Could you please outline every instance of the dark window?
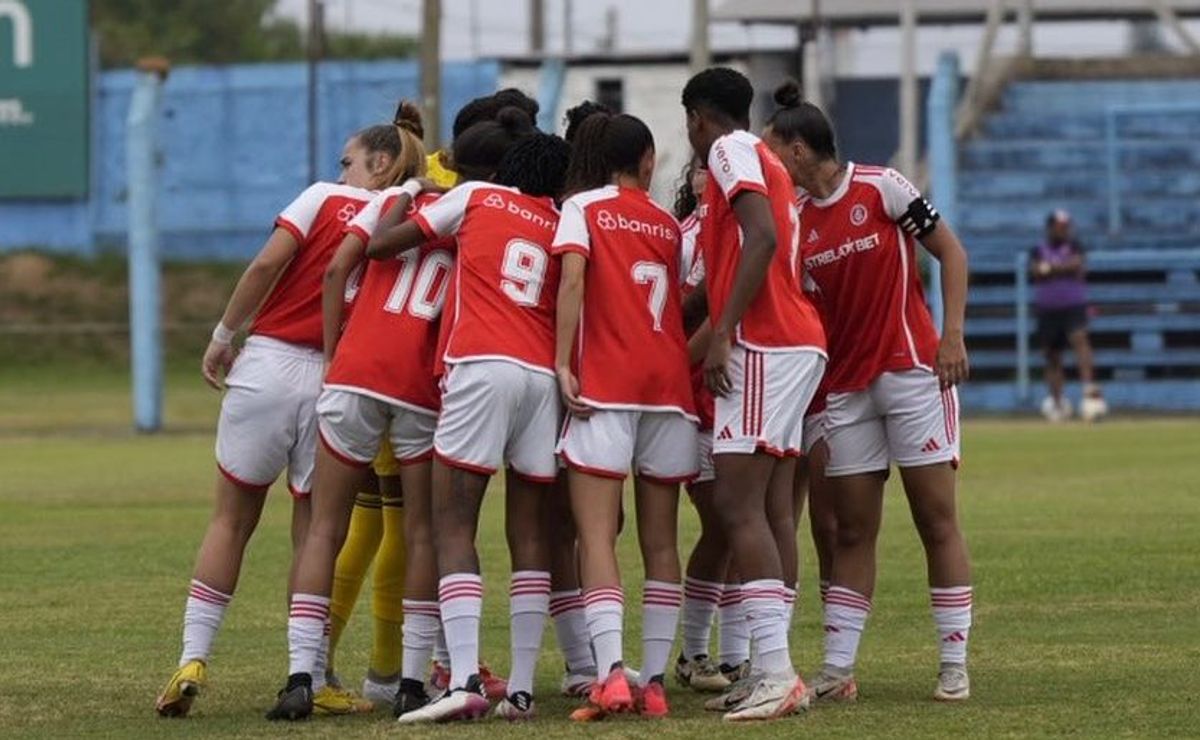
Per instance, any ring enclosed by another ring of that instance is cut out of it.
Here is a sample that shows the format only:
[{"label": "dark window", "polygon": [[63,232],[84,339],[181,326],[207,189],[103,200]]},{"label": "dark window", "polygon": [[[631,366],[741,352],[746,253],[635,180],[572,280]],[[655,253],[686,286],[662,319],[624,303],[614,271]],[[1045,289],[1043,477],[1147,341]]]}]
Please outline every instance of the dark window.
[{"label": "dark window", "polygon": [[615,113],[622,113],[624,109],[624,91],[623,78],[601,78],[596,80],[596,92],[595,96],[596,102],[606,106]]}]

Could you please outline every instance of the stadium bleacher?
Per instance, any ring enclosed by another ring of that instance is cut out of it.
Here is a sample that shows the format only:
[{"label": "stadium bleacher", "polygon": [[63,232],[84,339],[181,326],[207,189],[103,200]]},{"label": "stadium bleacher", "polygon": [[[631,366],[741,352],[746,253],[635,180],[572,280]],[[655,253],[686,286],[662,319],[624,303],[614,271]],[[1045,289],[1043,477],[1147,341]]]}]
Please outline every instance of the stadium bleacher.
[{"label": "stadium bleacher", "polygon": [[965,405],[990,409],[1032,408],[1040,399],[1041,356],[1031,341],[1032,388],[1023,398],[1016,384],[1018,313],[1016,306],[1018,260],[1039,240],[1047,212],[1062,207],[1073,213],[1079,236],[1089,251],[1089,282],[1094,314],[1092,330],[1098,373],[1113,407],[1171,410],[1200,409],[1200,254],[1200,102],[1200,79],[1128,79],[1100,80],[1017,81],[1009,85],[998,108],[984,122],[979,132],[961,146],[959,228],[972,254],[972,284],[967,329],[975,381],[964,390]]}]

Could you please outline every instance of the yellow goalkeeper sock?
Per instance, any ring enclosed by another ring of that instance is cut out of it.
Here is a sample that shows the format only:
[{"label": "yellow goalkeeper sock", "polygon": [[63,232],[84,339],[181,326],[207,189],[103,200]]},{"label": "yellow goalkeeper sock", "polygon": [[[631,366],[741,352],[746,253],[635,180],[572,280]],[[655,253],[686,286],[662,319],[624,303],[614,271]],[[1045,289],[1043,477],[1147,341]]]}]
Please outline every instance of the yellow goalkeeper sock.
[{"label": "yellow goalkeeper sock", "polygon": [[336,561],[334,579],[330,605],[330,616],[331,628],[326,670],[333,671],[336,646],[352,613],[368,569],[377,553],[384,530],[381,499],[377,493],[358,493],[356,498],[346,539]]},{"label": "yellow goalkeeper sock", "polygon": [[399,675],[401,670],[403,606],[406,560],[404,534],[404,511],[401,498],[382,498],[383,533],[373,577],[373,601],[374,631],[370,663],[370,673],[375,677],[384,679]]}]

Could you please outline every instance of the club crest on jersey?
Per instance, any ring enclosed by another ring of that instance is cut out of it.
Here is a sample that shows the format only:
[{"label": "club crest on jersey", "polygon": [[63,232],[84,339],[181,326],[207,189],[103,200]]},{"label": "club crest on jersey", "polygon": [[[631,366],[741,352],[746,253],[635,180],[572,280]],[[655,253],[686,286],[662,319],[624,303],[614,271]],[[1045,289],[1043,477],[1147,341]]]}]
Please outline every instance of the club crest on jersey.
[{"label": "club crest on jersey", "polygon": [[656,224],[628,217],[619,213],[615,214],[605,209],[601,209],[597,214],[597,225],[605,231],[620,230],[670,240],[676,240],[676,234],[674,230],[661,224]]},{"label": "club crest on jersey", "polygon": [[860,226],[864,224],[868,217],[867,207],[860,203],[858,203],[851,208],[850,215],[850,223],[855,226]]},{"label": "club crest on jersey", "polygon": [[339,221],[343,223],[347,223],[353,219],[357,215],[358,209],[353,203],[346,203],[337,211],[336,216]]}]

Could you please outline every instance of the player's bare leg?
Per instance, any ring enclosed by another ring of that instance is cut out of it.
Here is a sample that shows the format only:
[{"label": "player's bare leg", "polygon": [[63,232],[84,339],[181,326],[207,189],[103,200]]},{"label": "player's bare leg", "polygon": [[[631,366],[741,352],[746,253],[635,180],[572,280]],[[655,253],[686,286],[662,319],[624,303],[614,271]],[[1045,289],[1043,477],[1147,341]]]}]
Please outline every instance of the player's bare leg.
[{"label": "player's bare leg", "polygon": [[1094,420],[1108,413],[1108,407],[1099,385],[1095,380],[1093,351],[1086,328],[1080,328],[1069,335],[1068,340],[1075,355],[1080,379],[1083,388],[1083,392],[1080,404],[1080,417],[1086,421]]},{"label": "player's bare leg", "polygon": [[400,477],[405,509],[404,530],[406,553],[405,565],[403,643],[400,686],[393,703],[393,714],[398,717],[428,704],[423,678],[441,625],[437,594],[437,566],[432,527],[432,462],[422,462],[401,466]]},{"label": "player's bare leg", "polygon": [[730,557],[719,517],[713,501],[713,480],[690,484],[687,490],[701,521],[700,537],[692,548],[686,567],[685,598],[681,619],[683,635],[681,651],[674,671],[680,683],[699,691],[723,691],[731,682],[710,657],[709,646],[713,619],[720,607],[727,581],[725,577]]},{"label": "player's bare leg", "polygon": [[767,494],[767,516],[779,554],[784,588],[790,596],[788,614],[789,625],[798,580],[799,560],[797,541],[797,531],[803,505],[803,492],[797,501],[795,482],[798,467],[796,458],[786,457],[777,461],[772,474]]},{"label": "player's bare leg", "polygon": [[186,716],[194,700],[206,684],[206,668],[212,644],[236,586],[245,549],[259,521],[266,497],[266,487],[247,488],[236,484],[223,475],[217,475],[214,510],[199,550],[185,610],[182,650],[178,668],[156,700],[156,710],[161,716],[174,717]]},{"label": "player's bare leg", "polygon": [[1048,387],[1050,404],[1043,404],[1042,414],[1051,421],[1061,421],[1069,417],[1069,406],[1066,405],[1064,396],[1065,374],[1063,363],[1062,351],[1054,348],[1048,348],[1045,353],[1045,362],[1044,377]]},{"label": "player's bare leg", "polygon": [[946,701],[963,700],[969,698],[969,682],[966,671],[966,653],[972,614],[972,596],[969,557],[965,541],[958,523],[956,508],[956,472],[949,462],[917,467],[902,468],[901,472],[912,515],[926,552],[932,611],[940,642],[940,669],[935,698]]},{"label": "player's bare leg", "polygon": [[567,482],[568,473],[564,470],[559,472],[543,509],[543,530],[548,540],[552,589],[550,597],[550,611],[554,621],[557,640],[566,664],[561,690],[565,696],[579,696],[585,693],[598,677],[588,632],[580,583],[577,539]]},{"label": "player's bare leg", "polygon": [[829,492],[834,502],[837,525],[830,584],[824,610],[825,652],[821,673],[811,682],[810,693],[815,701],[852,701],[858,696],[853,674],[859,642],[870,612],[876,572],[876,543],[881,522],[884,485],[887,477],[885,470],[828,479]]},{"label": "player's bare leg", "polygon": [[529,480],[511,470],[506,477],[506,532],[511,561],[512,579],[510,585],[510,641],[512,658],[505,699],[497,706],[496,715],[509,720],[529,719],[534,716],[533,684],[545,623],[548,616],[551,585],[549,543],[543,527],[537,525],[545,519],[545,510],[550,493],[550,485]]},{"label": "player's bare leg", "polygon": [[[311,519],[294,570],[288,622],[289,678],[275,706],[267,715],[268,719],[303,719],[313,712],[315,696],[324,690],[324,656],[329,624],[329,605],[336,559],[346,536],[356,493],[365,483],[367,472],[364,467],[353,466],[339,460],[323,445],[318,445],[311,503]],[[325,713],[351,713],[368,709],[368,705],[359,705],[347,694],[337,693],[321,704]]]},{"label": "player's bare leg", "polygon": [[828,447],[824,440],[819,440],[812,448],[807,458],[806,473],[809,504],[810,531],[817,557],[820,583],[820,593],[823,604],[832,574],[833,553],[836,543],[837,523],[833,494],[829,480],[825,476],[825,466],[828,460]]},{"label": "player's bare leg", "polygon": [[624,597],[615,550],[619,527],[623,483],[619,480],[593,475],[573,469],[569,471],[569,489],[574,519],[577,524],[581,582],[584,594],[586,620],[596,659],[600,682],[588,698],[592,706],[583,708],[571,716],[576,719],[588,719],[582,714],[592,710],[601,713],[630,711],[633,707],[633,697],[623,669],[623,631]]}]

